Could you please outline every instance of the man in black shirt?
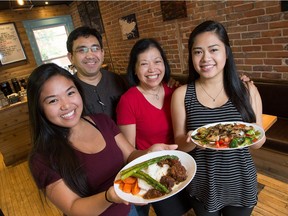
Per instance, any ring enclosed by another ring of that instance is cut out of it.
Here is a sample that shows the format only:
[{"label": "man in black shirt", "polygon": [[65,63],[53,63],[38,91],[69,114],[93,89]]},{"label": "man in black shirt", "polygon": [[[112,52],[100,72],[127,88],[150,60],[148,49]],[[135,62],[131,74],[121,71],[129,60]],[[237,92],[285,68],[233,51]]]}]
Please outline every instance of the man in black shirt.
[{"label": "man in black shirt", "polygon": [[103,69],[102,66],[104,59],[104,52],[101,34],[95,29],[88,27],[79,27],[72,31],[69,36],[66,44],[68,53],[68,58],[77,71],[75,75],[82,87],[85,95],[84,102],[85,106],[84,110],[84,114],[87,115],[98,113],[104,113],[108,115],[113,119],[116,120],[116,114],[115,110],[118,102],[121,96],[128,88],[127,82],[119,75]]}]

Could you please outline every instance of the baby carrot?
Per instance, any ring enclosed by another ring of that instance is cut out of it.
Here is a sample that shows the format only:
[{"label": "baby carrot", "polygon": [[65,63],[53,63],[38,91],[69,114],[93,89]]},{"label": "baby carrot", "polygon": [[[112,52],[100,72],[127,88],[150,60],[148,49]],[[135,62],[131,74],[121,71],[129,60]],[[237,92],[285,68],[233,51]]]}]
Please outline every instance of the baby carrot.
[{"label": "baby carrot", "polygon": [[122,191],[126,193],[131,193],[133,184],[124,184]]},{"label": "baby carrot", "polygon": [[120,179],[116,180],[113,182],[116,184],[121,184],[122,182],[122,180]]},{"label": "baby carrot", "polygon": [[127,178],[123,180],[122,181],[126,184],[134,184],[136,182],[137,178],[131,176]]},{"label": "baby carrot", "polygon": [[140,188],[138,184],[138,179],[134,184],[132,188],[131,192],[133,195],[137,195],[140,191]]}]

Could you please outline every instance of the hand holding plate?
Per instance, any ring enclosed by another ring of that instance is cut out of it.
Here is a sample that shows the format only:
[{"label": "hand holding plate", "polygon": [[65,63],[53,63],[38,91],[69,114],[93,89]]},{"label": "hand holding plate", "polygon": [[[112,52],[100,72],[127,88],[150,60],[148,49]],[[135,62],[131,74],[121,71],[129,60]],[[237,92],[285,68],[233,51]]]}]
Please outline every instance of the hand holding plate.
[{"label": "hand holding plate", "polygon": [[148,150],[148,152],[152,152],[164,150],[175,150],[179,147],[178,146],[177,144],[168,144],[159,143],[152,145]]},{"label": "hand holding plate", "polygon": [[198,143],[193,142],[192,135],[194,131],[195,130],[190,130],[187,134],[187,138],[186,142],[189,143],[194,144],[194,146],[200,148],[201,149],[205,149],[205,147],[204,146],[200,146],[196,144]]}]

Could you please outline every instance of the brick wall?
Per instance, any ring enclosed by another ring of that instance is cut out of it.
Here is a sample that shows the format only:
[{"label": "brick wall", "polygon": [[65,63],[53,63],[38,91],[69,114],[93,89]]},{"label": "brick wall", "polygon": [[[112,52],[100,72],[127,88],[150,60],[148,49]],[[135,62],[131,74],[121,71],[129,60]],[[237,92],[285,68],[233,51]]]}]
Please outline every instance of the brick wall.
[{"label": "brick wall", "polygon": [[[159,1],[122,1],[100,0],[99,5],[105,30],[103,37],[105,52],[105,60],[109,65],[111,69],[118,73],[125,73],[128,62],[129,52],[137,39],[127,40],[122,40],[121,31],[118,19],[124,16],[135,13],[137,21],[140,38],[151,37],[158,39],[161,43],[169,59],[173,74],[181,75],[187,73],[187,61],[188,55],[187,44],[189,36],[194,27],[203,21],[209,19],[213,19],[219,21],[224,24],[229,34],[238,69],[240,73],[247,73],[251,77],[269,79],[283,79],[288,80],[288,12],[281,12],[280,1],[186,1],[188,18],[177,19],[163,22],[162,17],[161,9]],[[72,16],[74,27],[82,26],[81,22],[77,9],[77,5],[81,2],[77,1],[69,5],[52,6],[39,8],[34,8],[29,11],[0,11],[0,23],[10,22],[14,22],[19,33],[19,36],[27,56],[27,62],[2,66],[0,66],[0,82],[8,80],[14,77],[24,77],[29,75],[36,65],[34,57],[24,28],[22,24],[22,20],[26,20],[51,17],[70,14]]]},{"label": "brick wall", "polygon": [[154,37],[160,41],[165,50],[171,66],[173,74],[180,74],[187,73],[187,65],[188,53],[187,46],[189,36],[194,27],[205,20],[212,19],[219,21],[225,26],[229,34],[238,69],[240,73],[247,73],[250,77],[270,79],[288,79],[288,12],[281,12],[281,8],[280,1],[186,1],[187,11],[188,17],[164,22],[162,20],[160,1],[105,1],[101,0],[99,4],[105,29],[105,38],[109,45],[109,51],[110,51],[115,72],[120,73],[124,73],[128,62],[128,56],[131,48],[137,39],[127,40],[123,40],[121,36],[121,31],[118,19],[124,16],[135,13],[137,21],[140,38],[149,37]]}]

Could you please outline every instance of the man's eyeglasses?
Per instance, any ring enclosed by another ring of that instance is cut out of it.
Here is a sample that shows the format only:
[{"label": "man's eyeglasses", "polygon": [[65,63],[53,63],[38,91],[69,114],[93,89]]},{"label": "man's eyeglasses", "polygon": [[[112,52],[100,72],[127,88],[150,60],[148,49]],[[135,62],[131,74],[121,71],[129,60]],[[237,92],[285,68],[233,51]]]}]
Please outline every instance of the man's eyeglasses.
[{"label": "man's eyeglasses", "polygon": [[80,47],[75,50],[74,51],[74,52],[82,54],[87,54],[89,51],[90,49],[92,53],[93,51],[93,53],[101,51],[101,47],[96,45],[94,46],[89,47],[91,48],[85,47]]}]

